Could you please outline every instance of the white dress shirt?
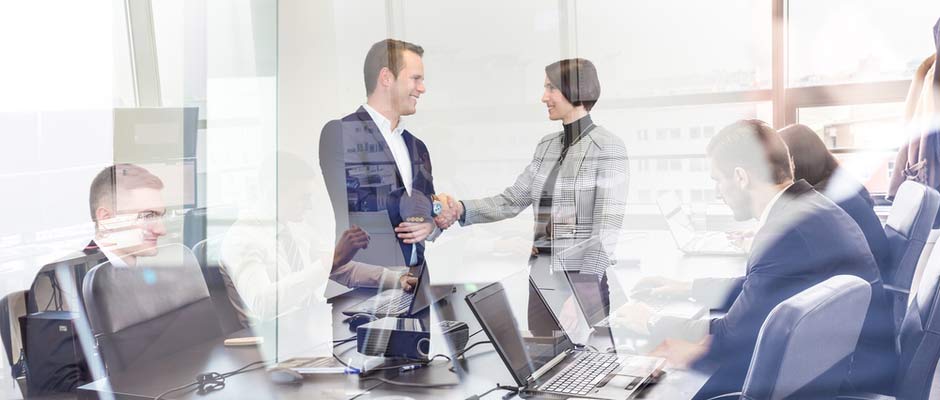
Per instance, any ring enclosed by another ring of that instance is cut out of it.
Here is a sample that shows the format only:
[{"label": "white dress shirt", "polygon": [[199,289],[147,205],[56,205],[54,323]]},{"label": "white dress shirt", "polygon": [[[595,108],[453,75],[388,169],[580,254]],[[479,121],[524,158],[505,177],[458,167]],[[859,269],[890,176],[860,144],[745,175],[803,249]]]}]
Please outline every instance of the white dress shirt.
[{"label": "white dress shirt", "polygon": [[380,113],[367,104],[363,104],[363,108],[365,109],[376,124],[389,147],[408,195],[411,195],[413,181],[411,160],[407,147],[402,136],[404,131],[403,122],[400,118],[397,126],[393,131],[391,128],[391,122]]},{"label": "white dress shirt", "polygon": [[793,183],[779,191],[771,200],[765,207],[759,219],[759,224],[757,230],[758,231],[765,225],[766,221],[769,216],[770,211],[775,204],[786,191]]}]

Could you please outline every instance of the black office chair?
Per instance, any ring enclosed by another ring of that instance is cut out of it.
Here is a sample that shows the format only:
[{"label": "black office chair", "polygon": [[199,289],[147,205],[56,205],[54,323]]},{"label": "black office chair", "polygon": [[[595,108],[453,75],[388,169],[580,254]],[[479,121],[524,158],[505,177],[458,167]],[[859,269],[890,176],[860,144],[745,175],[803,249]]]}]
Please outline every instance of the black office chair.
[{"label": "black office chair", "polygon": [[193,247],[193,251],[198,261],[224,334],[228,335],[246,327],[239,319],[238,315],[229,297],[227,286],[221,270],[220,256],[220,247],[224,237],[214,237],[199,242]]},{"label": "black office chair", "polygon": [[[932,383],[938,362],[940,362],[940,247],[935,247],[929,258],[915,295],[902,322],[897,345],[899,345],[899,357],[893,394],[899,399],[910,400],[921,400],[931,398]],[[894,399],[895,397],[868,393],[840,394],[839,399]]]},{"label": "black office chair", "polygon": [[21,331],[19,321],[19,317],[26,316],[26,298],[28,291],[15,291],[4,296],[0,301],[0,337],[11,371],[11,377],[19,383],[20,390],[24,397],[27,395],[26,386],[23,381],[25,372],[19,362],[22,346]]},{"label": "black office chair", "polygon": [[871,295],[870,285],[858,277],[840,274],[799,293],[779,304],[769,314],[761,328],[742,391],[712,398],[770,399],[799,399],[834,398],[846,377],[866,315]]},{"label": "black office chair", "polygon": [[913,279],[918,262],[940,206],[940,195],[933,189],[912,181],[907,181],[900,186],[884,228],[888,239],[890,251],[890,261],[886,271],[881,271],[885,289],[897,334],[906,309]]},{"label": "black office chair", "polygon": [[222,335],[218,319],[196,259],[189,249],[181,245],[160,246],[159,251],[162,258],[170,254],[173,261],[161,266],[113,267],[109,262],[98,266],[88,272],[83,283],[83,291],[89,322],[108,373],[125,370],[177,352],[191,346]]}]

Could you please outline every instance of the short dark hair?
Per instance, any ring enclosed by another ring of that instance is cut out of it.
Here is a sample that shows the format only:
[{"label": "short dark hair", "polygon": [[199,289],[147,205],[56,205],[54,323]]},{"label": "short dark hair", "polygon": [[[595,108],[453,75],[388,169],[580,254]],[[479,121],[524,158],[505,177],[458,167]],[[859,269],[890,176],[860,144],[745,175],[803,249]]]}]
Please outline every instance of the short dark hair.
[{"label": "short dark hair", "polygon": [[738,121],[722,129],[708,144],[706,153],[720,171],[727,176],[731,175],[734,168],[739,167],[743,168],[755,177],[765,181],[769,179],[770,183],[779,184],[793,179],[793,167],[788,148],[778,133],[771,127],[763,121],[755,119]]},{"label": "short dark hair", "polygon": [[141,188],[163,189],[164,185],[161,179],[154,175],[144,168],[133,164],[122,163],[107,167],[98,173],[91,183],[89,195],[89,203],[91,219],[97,223],[96,211],[100,206],[106,205],[114,209],[116,205],[116,193],[118,189],[131,190]]},{"label": "short dark hair", "polygon": [[553,86],[559,89],[567,100],[575,106],[583,105],[589,112],[598,100],[601,90],[595,66],[590,60],[579,58],[561,60],[545,66],[545,71],[549,81]]},{"label": "short dark hair", "polygon": [[404,59],[403,55],[405,51],[410,51],[423,58],[424,51],[421,46],[411,43],[394,39],[385,39],[374,44],[367,53],[364,64],[364,78],[367,96],[372,94],[376,87],[378,77],[382,68],[388,68],[397,79],[398,74],[404,67]]},{"label": "short dark hair", "polygon": [[838,167],[840,163],[828,149],[818,134],[806,125],[798,124],[793,124],[778,131],[782,139],[787,144],[794,166],[794,179],[805,179],[809,184],[816,186],[828,180]]}]

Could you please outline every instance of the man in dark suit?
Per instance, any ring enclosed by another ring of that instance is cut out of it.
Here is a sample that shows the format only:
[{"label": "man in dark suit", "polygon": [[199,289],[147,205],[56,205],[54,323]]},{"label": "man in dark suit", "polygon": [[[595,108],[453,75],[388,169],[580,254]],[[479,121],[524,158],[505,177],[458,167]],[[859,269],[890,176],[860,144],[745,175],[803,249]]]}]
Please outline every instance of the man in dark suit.
[{"label": "man in dark suit", "polygon": [[[717,365],[718,369],[697,397],[706,398],[716,394],[741,390],[760,328],[772,309],[786,299],[832,276],[844,274],[857,276],[869,282],[872,288],[871,302],[858,346],[858,353],[869,355],[890,347],[891,330],[879,271],[864,236],[856,223],[841,209],[802,180],[795,182],[788,149],[775,130],[761,121],[748,120],[735,123],[725,128],[712,139],[707,148],[712,177],[723,200],[732,210],[737,220],[759,218],[760,226],[754,238],[744,277],[732,279],[703,279],[687,282],[658,278],[642,280],[635,289],[648,296],[694,298],[714,306],[729,305],[727,314],[720,318],[693,321],[670,317],[656,317],[642,304],[633,302],[620,309],[617,314],[626,325],[648,333],[682,338],[665,341],[655,352],[678,366],[704,367]],[[890,376],[892,369],[889,364],[881,364],[882,377]]]},{"label": "man in dark suit", "polygon": [[[425,92],[422,55],[424,50],[419,45],[392,39],[386,39],[374,44],[366,56],[364,70],[367,101],[353,113],[338,120],[331,121],[322,129],[319,152],[321,167],[334,211],[337,237],[352,225],[360,226],[372,236],[369,248],[359,252],[354,260],[389,266],[401,265],[418,266],[424,263],[424,240],[434,238],[441,232],[432,220],[431,205],[434,191],[429,152],[424,143],[403,127],[401,117],[415,113],[418,98]],[[390,210],[392,203],[401,206]]]}]

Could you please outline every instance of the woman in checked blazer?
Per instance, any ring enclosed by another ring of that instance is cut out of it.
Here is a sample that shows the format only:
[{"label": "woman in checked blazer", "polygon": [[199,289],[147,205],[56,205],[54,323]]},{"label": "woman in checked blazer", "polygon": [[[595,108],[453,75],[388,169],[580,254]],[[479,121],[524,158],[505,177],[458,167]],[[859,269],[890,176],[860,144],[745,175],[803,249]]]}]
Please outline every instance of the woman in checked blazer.
[{"label": "woman in checked blazer", "polygon": [[547,65],[542,101],[547,107],[549,120],[562,122],[563,130],[545,136],[537,145],[531,162],[517,178],[514,184],[496,196],[453,203],[461,225],[494,222],[515,216],[531,205],[535,210],[535,240],[532,255],[551,253],[552,268],[595,274],[600,279],[611,264],[611,258],[623,220],[628,182],[628,159],[623,141],[592,120],[589,112],[599,98],[600,86],[594,64],[585,59],[566,59]]}]

